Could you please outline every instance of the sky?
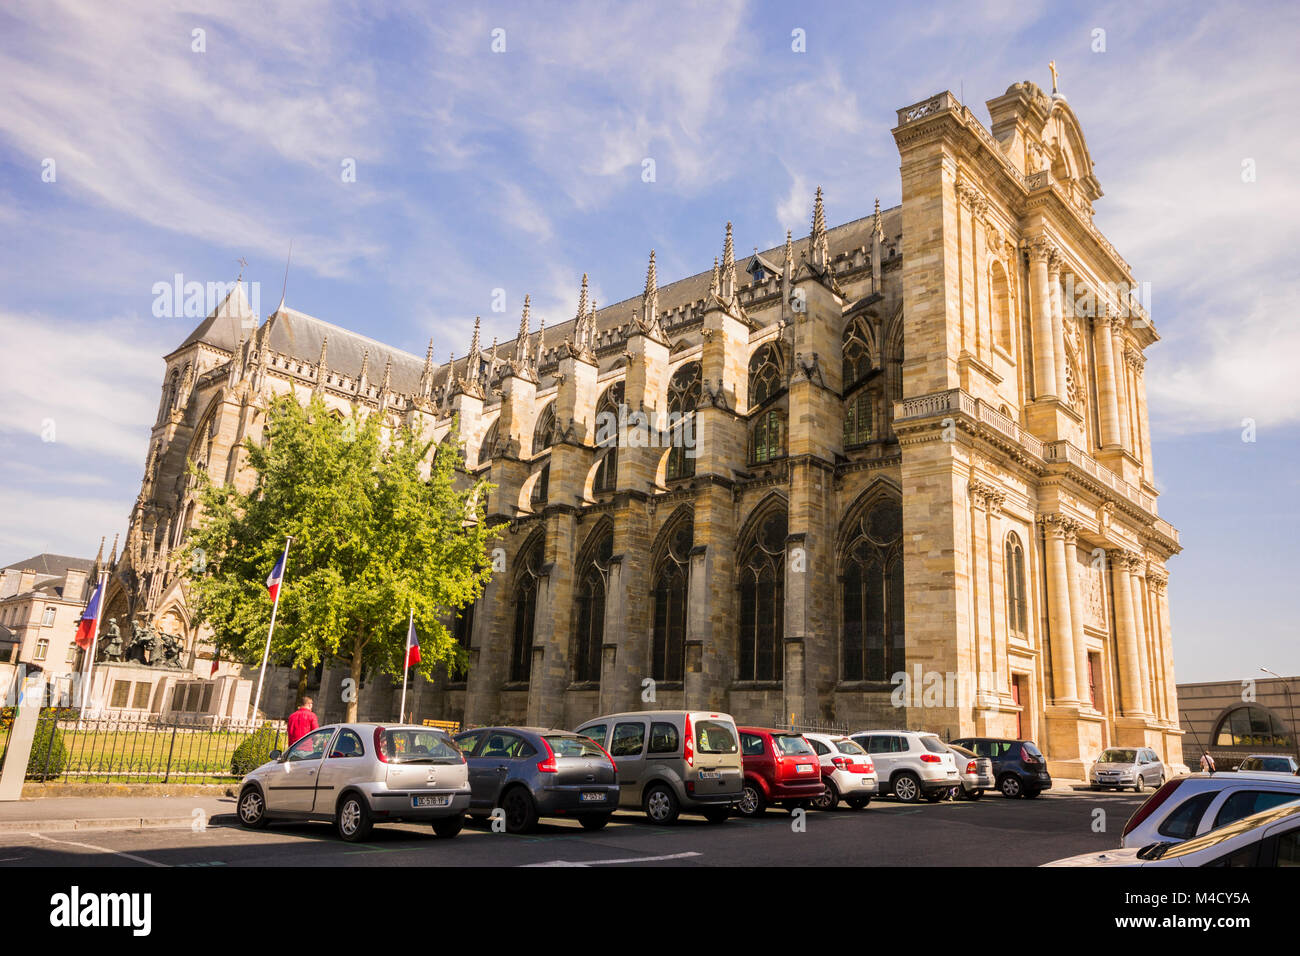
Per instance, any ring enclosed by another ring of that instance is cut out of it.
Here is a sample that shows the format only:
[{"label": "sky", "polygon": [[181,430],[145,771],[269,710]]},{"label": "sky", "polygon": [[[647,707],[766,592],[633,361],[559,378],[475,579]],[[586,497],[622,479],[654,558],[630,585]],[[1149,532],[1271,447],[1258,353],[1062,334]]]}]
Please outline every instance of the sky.
[{"label": "sky", "polygon": [[1027,1],[913,5],[828,3],[472,4],[259,2],[114,4],[8,0],[0,10],[0,566],[43,551],[92,556],[102,536],[126,531],[160,395],[164,355],[181,342],[198,319],[154,316],[155,283],[232,281],[242,266],[264,317],[285,293],[289,306],[420,354],[432,336],[437,357],[466,352],[475,315],[483,316],[485,342],[514,335],[524,293],[550,325],[572,317],[582,272],[602,304],[640,292],[648,250],[656,249],[661,283],[710,268],[730,219],[740,253],[807,233],[814,189],[823,186],[831,224],[900,202],[894,111],[948,89],[988,123],[984,102],[1025,78],[1050,89],[1049,59],[1081,123],[1103,192],[1094,220],[1149,286],[1151,313],[1162,340],[1146,351],[1159,512],[1181,530],[1184,553],[1170,560],[1170,602],[1179,682],[1259,677],[1259,666],[1300,676],[1300,649],[1289,575],[1298,565],[1300,411],[1297,240],[1300,72],[1295,65],[1300,9],[1289,3],[1218,4],[1200,11],[1175,3],[1052,4]]}]

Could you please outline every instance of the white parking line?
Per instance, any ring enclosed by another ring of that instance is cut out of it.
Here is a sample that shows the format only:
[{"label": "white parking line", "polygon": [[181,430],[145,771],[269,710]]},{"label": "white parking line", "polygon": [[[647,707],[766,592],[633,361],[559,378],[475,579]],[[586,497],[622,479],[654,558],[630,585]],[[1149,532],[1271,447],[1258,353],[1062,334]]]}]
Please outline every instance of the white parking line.
[{"label": "white parking line", "polygon": [[523,865],[527,867],[581,867],[607,865],[643,863],[697,857],[703,854],[694,851],[667,855],[630,858],[581,861],[571,861],[559,860]]},{"label": "white parking line", "polygon": [[31,833],[30,835],[51,842],[78,847],[119,856],[154,867],[169,868],[166,864],[125,852],[74,841],[57,840],[40,833]]}]

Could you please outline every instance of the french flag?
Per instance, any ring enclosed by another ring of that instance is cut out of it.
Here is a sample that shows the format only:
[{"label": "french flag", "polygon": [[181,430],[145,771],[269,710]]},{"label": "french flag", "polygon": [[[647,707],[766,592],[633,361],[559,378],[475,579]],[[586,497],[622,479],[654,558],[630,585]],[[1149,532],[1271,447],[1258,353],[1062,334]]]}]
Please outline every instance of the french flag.
[{"label": "french flag", "polygon": [[266,581],[266,585],[271,598],[274,603],[278,598],[278,594],[284,574],[288,548],[287,547],[280,557]]},{"label": "french flag", "polygon": [[103,584],[101,580],[97,585],[80,618],[75,637],[76,644],[83,649],[89,648],[93,642],[97,631],[100,616],[103,593]]},{"label": "french flag", "polygon": [[406,662],[405,667],[408,669],[421,661],[420,646],[412,618],[408,629]]}]

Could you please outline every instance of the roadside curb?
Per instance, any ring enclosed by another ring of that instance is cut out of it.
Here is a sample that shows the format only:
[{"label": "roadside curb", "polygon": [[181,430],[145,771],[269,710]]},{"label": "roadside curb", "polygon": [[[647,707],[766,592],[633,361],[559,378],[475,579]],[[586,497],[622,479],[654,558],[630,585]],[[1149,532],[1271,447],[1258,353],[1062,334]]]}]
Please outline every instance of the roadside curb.
[{"label": "roadside curb", "polygon": [[[53,820],[11,821],[0,822],[0,833],[21,832],[31,833],[48,832],[65,832],[81,830],[108,830],[191,827],[196,819],[192,814],[183,816],[122,817],[112,818],[92,818]],[[206,817],[206,826],[223,826],[236,821],[234,813],[219,813]]]}]

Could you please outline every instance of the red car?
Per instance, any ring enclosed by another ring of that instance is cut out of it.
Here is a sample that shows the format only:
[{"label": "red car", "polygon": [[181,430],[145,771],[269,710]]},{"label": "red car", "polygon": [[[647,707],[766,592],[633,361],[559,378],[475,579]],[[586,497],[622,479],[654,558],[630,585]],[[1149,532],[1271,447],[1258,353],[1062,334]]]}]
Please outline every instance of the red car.
[{"label": "red car", "polygon": [[819,758],[807,740],[798,733],[765,728],[739,727],[744,779],[742,796],[736,806],[742,816],[749,817],[761,816],[773,801],[789,809],[804,805],[824,792],[824,785],[821,779]]}]

